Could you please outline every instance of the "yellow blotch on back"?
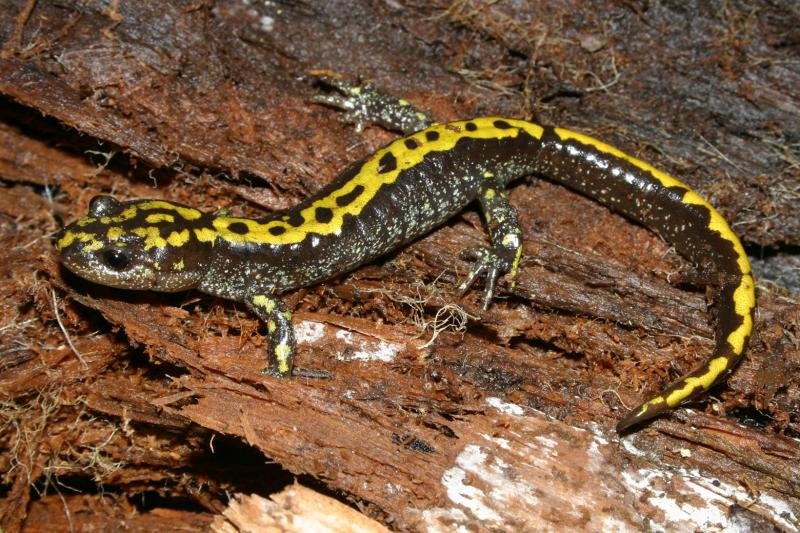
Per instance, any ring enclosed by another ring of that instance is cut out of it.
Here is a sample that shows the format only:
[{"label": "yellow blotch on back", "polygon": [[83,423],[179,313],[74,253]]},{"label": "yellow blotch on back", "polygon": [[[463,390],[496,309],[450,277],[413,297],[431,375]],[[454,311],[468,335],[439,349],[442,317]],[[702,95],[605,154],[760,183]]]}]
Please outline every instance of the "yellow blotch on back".
[{"label": "yellow blotch on back", "polygon": [[140,237],[144,238],[144,250],[146,251],[153,247],[162,248],[166,247],[167,242],[160,234],[158,228],[152,226],[144,227],[135,228],[130,232]]},{"label": "yellow blotch on back", "polygon": [[151,224],[156,224],[161,222],[165,222],[172,223],[175,221],[174,216],[166,213],[154,213],[146,216],[145,221]]},{"label": "yellow blotch on back", "polygon": [[288,373],[290,369],[288,364],[289,359],[292,355],[292,348],[288,344],[282,343],[277,345],[274,349],[277,361],[278,361],[278,370],[283,374]]},{"label": "yellow blotch on back", "polygon": [[167,237],[166,242],[170,245],[174,247],[181,247],[189,241],[190,237],[190,233],[188,229],[183,229],[185,230],[171,232],[169,236]]},{"label": "yellow blotch on back", "polygon": [[198,241],[211,243],[212,247],[214,244],[216,239],[219,235],[219,232],[211,228],[199,228],[193,230]]},{"label": "yellow blotch on back", "polygon": [[62,250],[71,245],[77,238],[75,232],[68,231],[57,241],[56,245],[58,250]]},{"label": "yellow blotch on back", "polygon": [[273,312],[276,308],[276,304],[275,300],[267,296],[263,295],[255,295],[252,300],[253,304],[259,307],[262,307],[265,311],[269,313]]},{"label": "yellow blotch on back", "polygon": [[148,200],[136,204],[136,207],[143,210],[153,210],[157,209],[170,210],[177,212],[182,217],[186,220],[196,220],[203,216],[201,212],[195,209],[176,205],[170,202],[159,200]]},{"label": "yellow blotch on back", "polygon": [[641,416],[649,411],[652,407],[656,407],[661,404],[665,403],[670,407],[676,407],[683,401],[692,396],[699,386],[706,391],[714,384],[718,377],[728,369],[730,363],[727,357],[721,356],[711,359],[708,363],[706,372],[701,375],[686,378],[682,385],[665,396],[661,395],[654,397],[643,405],[636,416]]},{"label": "yellow blotch on back", "polygon": [[62,250],[68,247],[76,241],[76,240],[85,243],[90,243],[89,246],[96,246],[96,243],[102,245],[100,241],[96,240],[96,237],[94,233],[82,232],[67,231],[64,235],[56,244],[58,250]]},{"label": "yellow blotch on back", "polygon": [[[212,232],[214,238],[218,236],[229,242],[240,243],[250,242],[261,243],[270,243],[269,237],[266,233],[267,224],[263,224],[253,219],[220,216],[213,219],[212,225],[216,231],[210,231],[203,232],[203,239],[212,239]],[[234,223],[240,223],[247,226],[248,231],[244,234],[231,231],[227,228]]]},{"label": "yellow blotch on back", "polygon": [[109,241],[115,241],[122,237],[126,233],[124,229],[117,226],[113,226],[108,228],[106,236]]},{"label": "yellow blotch on back", "polygon": [[671,392],[666,398],[666,402],[668,406],[673,407],[677,406],[680,402],[692,395],[699,385],[704,390],[708,390],[714,383],[719,376],[729,368],[729,361],[727,357],[721,356],[709,360],[707,371],[703,374],[699,376],[686,378],[683,386]]},{"label": "yellow blotch on back", "polygon": [[122,211],[119,215],[112,217],[105,216],[99,219],[102,224],[107,225],[124,222],[131,219],[135,217],[138,212],[138,208],[134,205],[135,206],[130,206]]},{"label": "yellow blotch on back", "polygon": [[744,249],[739,240],[728,224],[719,212],[704,199],[691,189],[685,193],[682,201],[687,204],[698,205],[705,207],[708,211],[710,215],[710,220],[707,228],[718,233],[724,239],[732,243],[737,256],[737,262],[742,273],[746,274],[750,273],[751,268]]}]

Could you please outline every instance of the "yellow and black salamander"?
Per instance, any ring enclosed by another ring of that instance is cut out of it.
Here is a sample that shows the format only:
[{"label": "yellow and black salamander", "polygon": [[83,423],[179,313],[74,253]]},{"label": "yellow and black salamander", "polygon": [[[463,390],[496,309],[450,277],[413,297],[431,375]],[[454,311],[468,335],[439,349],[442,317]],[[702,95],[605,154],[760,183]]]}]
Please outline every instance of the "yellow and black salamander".
[{"label": "yellow and black salamander", "polygon": [[465,251],[476,263],[460,289],[465,290],[478,278],[485,278],[485,306],[489,305],[497,278],[507,273],[513,282],[522,253],[522,231],[506,192],[508,182],[530,174],[543,175],[588,196],[654,230],[708,274],[716,308],[716,346],[707,362],[628,414],[616,427],[620,432],[700,394],[725,378],[742,356],[753,327],[755,296],[750,266],[741,243],[721,215],[688,186],[648,164],[581,133],[510,118],[486,117],[435,125],[403,100],[395,100],[372,89],[334,82],[343,95],[322,96],[318,101],[345,109],[359,130],[367,120],[408,133],[349,168],[323,189],[290,210],[260,219],[237,218],[161,200],[118,201],[108,195],[93,198],[87,215],[63,229],[56,240],[62,263],[71,271],[88,280],[112,287],[170,292],[192,289],[243,303],[266,324],[270,343],[266,373],[279,376],[291,375],[295,344],[291,316],[278,294],[313,284],[357,267],[424,235],[477,199],[487,222],[491,245]]}]

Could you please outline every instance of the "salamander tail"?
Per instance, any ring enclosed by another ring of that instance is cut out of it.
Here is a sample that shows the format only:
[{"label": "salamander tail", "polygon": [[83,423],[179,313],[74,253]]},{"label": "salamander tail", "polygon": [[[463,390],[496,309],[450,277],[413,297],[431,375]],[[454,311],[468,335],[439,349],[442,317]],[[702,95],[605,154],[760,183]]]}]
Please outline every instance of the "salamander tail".
[{"label": "salamander tail", "polygon": [[716,336],[717,342],[712,356],[701,366],[675,382],[662,392],[648,400],[629,412],[616,426],[617,433],[622,433],[633,427],[706,392],[712,387],[724,380],[741,360],[753,326],[753,317],[755,299],[753,279],[749,272],[739,276],[718,288],[715,295],[715,301],[718,315]]},{"label": "salamander tail", "polygon": [[617,425],[616,429],[618,433],[623,433],[633,426],[653,418],[683,403],[704,393],[716,384],[724,380],[731,371],[740,358],[716,354],[703,365],[675,382],[662,392],[648,400],[629,412]]}]

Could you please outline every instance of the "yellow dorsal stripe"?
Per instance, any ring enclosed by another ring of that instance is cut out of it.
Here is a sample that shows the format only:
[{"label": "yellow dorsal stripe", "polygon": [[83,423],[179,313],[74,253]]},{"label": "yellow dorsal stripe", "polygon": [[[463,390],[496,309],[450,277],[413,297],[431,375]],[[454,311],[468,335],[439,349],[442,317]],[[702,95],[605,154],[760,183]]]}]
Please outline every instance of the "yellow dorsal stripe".
[{"label": "yellow dorsal stripe", "polygon": [[[283,245],[302,242],[308,234],[325,235],[335,234],[341,230],[345,215],[358,216],[383,186],[394,183],[400,173],[417,165],[430,153],[450,150],[462,138],[491,139],[515,138],[523,131],[535,138],[540,139],[544,130],[541,126],[525,121],[496,117],[484,117],[470,120],[436,125],[394,142],[372,155],[364,164],[358,173],[332,193],[315,201],[301,212],[305,222],[296,228],[281,219],[264,223],[242,218],[218,217],[213,223],[218,236],[230,242],[246,242]],[[358,187],[363,188],[362,192],[346,206],[337,205],[336,199],[351,193]],[[381,172],[381,160],[390,153],[395,162],[394,170]],[[318,222],[316,215],[318,209],[330,210],[331,216],[328,222]],[[235,223],[245,224],[249,230],[245,233],[229,231],[228,227]],[[278,235],[271,234],[268,230],[281,226],[285,232]],[[209,232],[197,237],[209,241],[213,236]],[[416,140],[416,148],[409,148],[406,143],[410,139]],[[466,129],[467,122],[477,126],[471,132]],[[510,127],[495,127],[496,121],[501,121]]]},{"label": "yellow dorsal stripe", "polygon": [[[709,214],[708,229],[716,233],[723,239],[731,243],[736,254],[737,263],[740,269],[741,278],[732,298],[735,312],[741,319],[741,324],[726,336],[726,340],[734,354],[738,356],[743,353],[747,339],[753,330],[752,312],[755,307],[755,292],[753,279],[750,274],[751,268],[742,244],[720,213],[704,199],[681,181],[657,169],[650,164],[628,155],[616,148],[583,134],[562,128],[555,128],[556,133],[561,140],[573,140],[623,160],[648,173],[663,186],[685,189],[682,199],[682,203],[700,206],[706,209]],[[715,355],[707,364],[707,371],[699,376],[686,378],[679,387],[667,395],[658,395],[644,404],[637,416],[641,416],[652,408],[664,403],[673,408],[691,396],[699,386],[706,390],[734,363],[728,357]]]},{"label": "yellow dorsal stripe", "polygon": [[752,332],[753,326],[752,312],[755,307],[755,297],[754,280],[750,274],[745,274],[741,279],[738,287],[734,292],[733,297],[736,314],[742,317],[742,323],[739,327],[729,334],[726,340],[736,355],[743,353],[747,339]]},{"label": "yellow dorsal stripe", "polygon": [[678,187],[686,190],[682,201],[687,204],[698,205],[702,206],[708,210],[710,217],[708,228],[717,233],[725,240],[731,242],[737,255],[737,261],[742,273],[746,274],[750,272],[750,265],[740,241],[719,212],[709,203],[685,184],[679,180],[657,169],[650,164],[628,155],[616,148],[584,134],[561,128],[555,128],[556,134],[563,140],[574,140],[603,152],[624,160],[640,169],[649,172],[663,187]]}]

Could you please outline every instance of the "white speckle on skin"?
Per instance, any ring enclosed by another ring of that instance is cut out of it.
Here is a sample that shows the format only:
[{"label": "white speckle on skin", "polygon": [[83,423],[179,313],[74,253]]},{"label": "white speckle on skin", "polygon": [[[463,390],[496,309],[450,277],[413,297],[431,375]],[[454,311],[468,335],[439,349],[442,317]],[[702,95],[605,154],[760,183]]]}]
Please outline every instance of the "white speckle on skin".
[{"label": "white speckle on skin", "polygon": [[263,31],[268,32],[272,31],[274,27],[274,20],[272,17],[264,15],[266,16],[261,16],[259,20],[260,26]]}]

